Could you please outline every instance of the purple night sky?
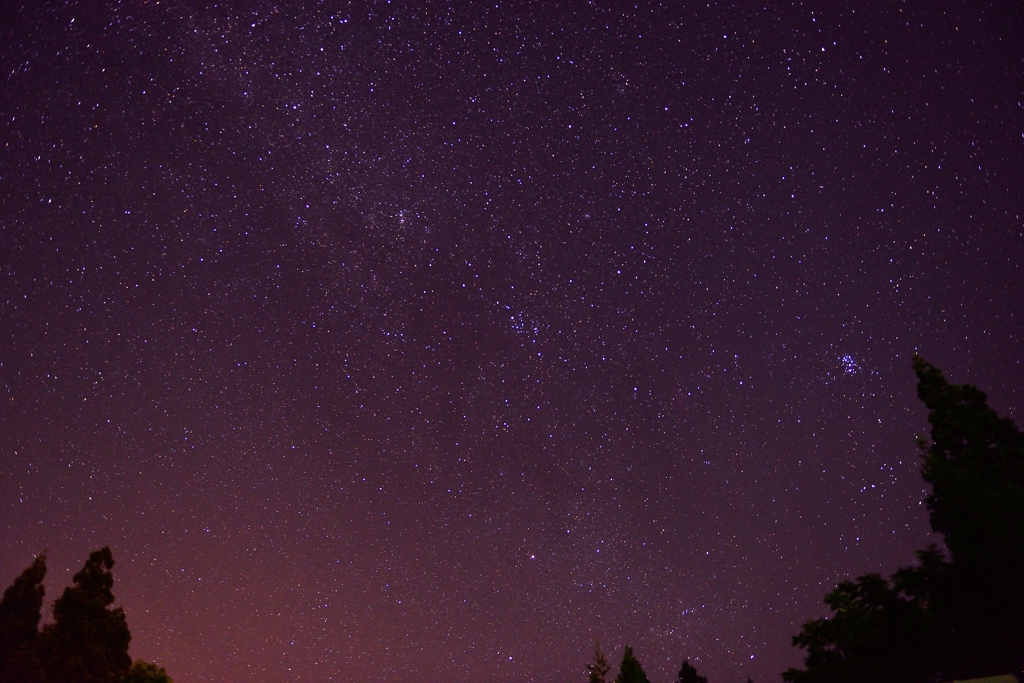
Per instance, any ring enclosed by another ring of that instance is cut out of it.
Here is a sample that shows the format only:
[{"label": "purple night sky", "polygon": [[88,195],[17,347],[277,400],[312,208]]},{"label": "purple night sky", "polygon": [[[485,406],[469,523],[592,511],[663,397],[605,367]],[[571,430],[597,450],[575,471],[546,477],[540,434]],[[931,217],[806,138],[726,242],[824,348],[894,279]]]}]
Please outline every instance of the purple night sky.
[{"label": "purple night sky", "polygon": [[399,2],[7,1],[0,6],[0,582],[5,586],[46,549],[50,601],[96,547],[112,546],[116,596],[127,612],[134,656],[163,664],[176,682],[580,683],[596,637],[616,664],[630,643],[654,683],[670,683],[685,656],[713,683],[769,682],[802,657],[789,643],[802,622],[826,613],[821,598],[842,579],[903,566],[931,539],[914,436],[927,431],[909,360],[918,351],[955,381],[979,385],[1000,413],[1024,420],[1024,5],[1009,0],[829,3]]}]

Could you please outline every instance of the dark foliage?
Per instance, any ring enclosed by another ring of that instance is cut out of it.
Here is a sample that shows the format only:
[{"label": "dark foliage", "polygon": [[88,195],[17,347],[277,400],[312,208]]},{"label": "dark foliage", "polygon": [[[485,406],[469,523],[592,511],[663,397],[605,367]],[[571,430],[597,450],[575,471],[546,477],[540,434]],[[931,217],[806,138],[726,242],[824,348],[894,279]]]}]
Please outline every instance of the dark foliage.
[{"label": "dark foliage", "polygon": [[922,444],[924,463],[922,474],[933,490],[927,501],[932,528],[943,535],[951,556],[948,579],[934,597],[934,613],[942,629],[938,633],[946,677],[956,678],[1021,671],[1024,667],[1024,536],[1024,436],[1011,420],[1000,417],[987,404],[987,396],[973,385],[949,385],[940,371],[918,357],[913,363],[919,379],[918,396],[930,410],[931,445]]},{"label": "dark foliage", "polygon": [[610,669],[606,656],[601,650],[599,642],[595,641],[593,661],[586,665],[589,683],[606,683],[606,676]]},{"label": "dark foliage", "polygon": [[634,654],[632,649],[628,644],[625,648],[622,661],[620,665],[620,674],[615,678],[615,683],[651,683]]},{"label": "dark foliage", "polygon": [[114,597],[112,593],[113,579],[111,572],[114,562],[109,547],[92,553],[81,571],[73,577],[74,585],[67,588],[54,605],[55,622],[44,628],[42,635],[48,677],[54,681],[74,681],[78,683],[114,683],[127,673],[132,663],[128,651],[130,636],[123,609],[111,607]]},{"label": "dark foliage", "polygon": [[0,683],[27,683],[40,680],[42,674],[35,648],[44,594],[43,580],[46,573],[45,556],[41,555],[5,590],[0,606]]},{"label": "dark foliage", "polygon": [[898,571],[888,580],[877,574],[869,574],[841,584],[824,599],[834,614],[830,617],[807,622],[794,640],[794,645],[807,649],[806,671],[792,669],[783,674],[783,680],[795,683],[830,681],[838,683],[872,680],[880,683],[925,680],[935,654],[931,642],[931,619],[927,605],[932,583],[942,576],[946,568],[940,552],[933,547],[919,553],[919,565]]},{"label": "dark foliage", "polygon": [[136,661],[124,678],[121,679],[121,683],[173,683],[172,679],[168,676],[164,668],[144,661]]},{"label": "dark foliage", "polygon": [[707,683],[707,678],[698,674],[695,667],[688,660],[684,660],[678,673],[678,683]]},{"label": "dark foliage", "polygon": [[927,501],[932,528],[944,536],[950,556],[948,562],[934,546],[918,554],[918,564],[898,571],[888,580],[874,573],[843,583],[825,598],[833,616],[807,622],[792,643],[807,650],[805,670],[789,669],[782,678],[790,683],[839,683],[868,680],[914,683],[1022,672],[1024,664],[1024,567],[1024,437],[1011,420],[1001,418],[988,406],[985,394],[971,385],[950,385],[939,370],[916,356],[914,360],[919,397],[930,410],[931,443],[921,442],[924,479],[933,487]]},{"label": "dark foliage", "polygon": [[144,662],[132,663],[128,653],[130,635],[123,610],[113,607],[113,557],[108,547],[91,554],[84,566],[54,605],[54,622],[38,630],[44,593],[42,582],[46,572],[45,557],[40,555],[5,592],[0,605],[0,683],[172,683],[163,668]]}]

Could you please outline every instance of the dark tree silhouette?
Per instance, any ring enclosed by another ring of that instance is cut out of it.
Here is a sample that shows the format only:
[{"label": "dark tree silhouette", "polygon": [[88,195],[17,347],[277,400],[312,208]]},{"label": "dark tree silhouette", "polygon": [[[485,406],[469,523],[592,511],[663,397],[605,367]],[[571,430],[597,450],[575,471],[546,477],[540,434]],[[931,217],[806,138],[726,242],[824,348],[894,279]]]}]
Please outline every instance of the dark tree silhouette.
[{"label": "dark tree silhouette", "polygon": [[163,668],[143,661],[132,663],[128,655],[130,636],[122,608],[111,608],[114,599],[112,569],[114,562],[109,548],[104,548],[91,554],[84,567],[74,578],[74,585],[66,589],[53,608],[55,621],[39,631],[44,591],[42,583],[46,573],[45,555],[40,555],[6,590],[0,603],[0,683],[173,683]]},{"label": "dark tree silhouette", "polygon": [[933,531],[943,534],[950,555],[948,562],[934,546],[918,553],[918,564],[895,572],[889,581],[874,573],[841,584],[825,600],[834,613],[831,617],[808,621],[792,643],[807,650],[805,670],[789,669],[782,678],[790,683],[838,683],[860,681],[920,683],[1024,672],[1024,554],[1024,437],[1011,420],[999,417],[988,405],[985,394],[971,385],[950,385],[938,369],[916,356],[913,363],[918,379],[918,396],[930,410],[931,443],[921,440],[923,478],[933,487],[927,501]]},{"label": "dark tree silhouette", "polygon": [[927,502],[932,528],[943,535],[951,556],[949,574],[934,597],[933,612],[940,625],[939,644],[944,660],[943,673],[952,679],[1011,672],[1020,673],[1024,667],[1024,501],[1024,436],[1011,419],[1001,418],[987,404],[987,395],[972,385],[950,385],[938,369],[916,356],[913,365],[919,379],[918,396],[930,410],[931,444],[921,443],[924,460],[923,477],[933,487]]},{"label": "dark tree silhouette", "polygon": [[627,645],[625,648],[622,661],[620,665],[620,674],[615,678],[615,683],[650,683],[638,660],[635,656],[631,647]]},{"label": "dark tree silhouette", "polygon": [[128,650],[130,635],[123,610],[111,607],[114,597],[112,593],[113,579],[110,569],[115,565],[109,546],[92,553],[81,571],[73,577],[74,585],[67,588],[54,605],[54,623],[47,625],[41,634],[43,659],[50,681],[66,683],[115,683],[129,671],[132,663]]},{"label": "dark tree silhouette", "polygon": [[678,673],[678,683],[707,683],[707,678],[698,674],[695,667],[687,659],[682,663],[680,671]]},{"label": "dark tree silhouette", "polygon": [[134,663],[127,674],[121,679],[120,683],[173,683],[172,679],[168,676],[164,668],[157,665],[139,660]]},{"label": "dark tree silhouette", "polygon": [[0,602],[0,683],[29,683],[41,680],[42,672],[35,648],[44,594],[43,580],[46,573],[45,554],[36,557],[32,565],[23,571],[10,587],[6,589]]},{"label": "dark tree silhouette", "polygon": [[944,574],[945,564],[938,550],[934,547],[918,553],[919,565],[897,571],[889,581],[876,573],[859,577],[856,582],[844,581],[824,599],[834,616],[807,622],[793,644],[807,649],[806,671],[791,669],[783,674],[783,680],[795,683],[816,683],[820,681],[839,683],[871,680],[879,683],[928,680],[934,667],[934,649],[930,646],[931,620],[928,610],[928,599],[932,583]]},{"label": "dark tree silhouette", "polygon": [[606,656],[601,650],[599,642],[595,640],[594,649],[593,661],[586,665],[589,683],[606,683],[606,676],[610,669]]}]

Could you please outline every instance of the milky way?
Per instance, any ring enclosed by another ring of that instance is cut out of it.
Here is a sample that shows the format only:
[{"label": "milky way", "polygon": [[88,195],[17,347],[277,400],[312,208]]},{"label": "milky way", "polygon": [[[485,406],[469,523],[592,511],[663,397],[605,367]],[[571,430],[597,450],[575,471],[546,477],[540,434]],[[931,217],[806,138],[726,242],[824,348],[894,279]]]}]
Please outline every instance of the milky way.
[{"label": "milky way", "polygon": [[928,429],[909,364],[913,352],[989,393],[998,411],[1022,420],[1024,281],[1024,10],[1015,2],[776,3],[387,3],[224,2],[210,8],[177,0],[158,2],[12,2],[0,9],[0,578],[4,586],[45,549],[51,599],[95,547],[113,547],[116,596],[128,614],[133,655],[161,663],[176,681],[581,681],[596,637],[615,663],[630,643],[654,683],[669,683],[685,656],[712,682],[773,680],[802,656],[789,643],[803,621],[826,613],[821,598],[841,579],[907,565],[930,540],[914,436]]}]

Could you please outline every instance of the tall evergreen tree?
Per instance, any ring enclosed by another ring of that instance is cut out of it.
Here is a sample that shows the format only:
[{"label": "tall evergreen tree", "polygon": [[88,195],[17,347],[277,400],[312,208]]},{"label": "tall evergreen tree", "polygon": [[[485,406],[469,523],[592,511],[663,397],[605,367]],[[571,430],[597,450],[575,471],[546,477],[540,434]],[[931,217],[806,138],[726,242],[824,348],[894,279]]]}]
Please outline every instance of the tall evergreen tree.
[{"label": "tall evergreen tree", "polygon": [[41,618],[41,609],[44,597],[44,588],[42,583],[46,573],[45,555],[39,555],[29,567],[6,589],[0,602],[0,683],[26,683],[39,680],[42,674],[38,659],[35,655],[34,645],[38,636],[38,625]]},{"label": "tall evergreen tree", "polygon": [[593,661],[587,664],[586,668],[588,672],[588,683],[606,683],[606,676],[610,669],[606,655],[602,652],[599,642],[595,640],[594,649]]},{"label": "tall evergreen tree", "polygon": [[628,644],[625,648],[623,658],[620,667],[620,674],[615,678],[615,683],[650,683],[638,660],[635,656],[631,647]]},{"label": "tall evergreen tree", "polygon": [[877,574],[864,575],[855,582],[844,582],[825,598],[834,615],[807,622],[792,643],[806,649],[805,670],[789,669],[782,678],[790,683],[836,683],[864,681],[912,683],[971,678],[1007,673],[1024,674],[1024,507],[1024,436],[1011,420],[999,417],[987,404],[987,396],[972,385],[950,385],[939,370],[917,356],[913,363],[918,379],[918,396],[930,410],[931,440],[920,444],[923,459],[922,476],[933,488],[926,500],[933,530],[944,535],[949,555],[948,562],[935,547],[918,553],[917,565],[897,571],[888,581]]},{"label": "tall evergreen tree", "polygon": [[678,683],[707,683],[707,678],[698,674],[695,667],[687,659],[682,663],[680,671],[678,673]]},{"label": "tall evergreen tree", "polygon": [[953,679],[1024,671],[1024,499],[1024,436],[1011,419],[999,417],[987,404],[987,396],[974,385],[950,385],[939,370],[917,356],[913,364],[919,380],[918,396],[930,410],[931,444],[922,443],[923,477],[933,488],[926,501],[933,530],[943,535],[951,557],[948,579],[941,584],[933,600],[933,612],[940,625],[939,646],[944,656],[944,674]]},{"label": "tall evergreen tree", "polygon": [[67,588],[54,605],[54,622],[44,627],[42,649],[49,679],[55,683],[115,683],[128,672],[132,664],[128,651],[130,636],[123,609],[110,607],[114,601],[112,569],[114,562],[109,546],[92,553],[81,571],[74,576],[74,585]]}]

